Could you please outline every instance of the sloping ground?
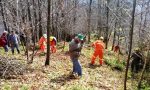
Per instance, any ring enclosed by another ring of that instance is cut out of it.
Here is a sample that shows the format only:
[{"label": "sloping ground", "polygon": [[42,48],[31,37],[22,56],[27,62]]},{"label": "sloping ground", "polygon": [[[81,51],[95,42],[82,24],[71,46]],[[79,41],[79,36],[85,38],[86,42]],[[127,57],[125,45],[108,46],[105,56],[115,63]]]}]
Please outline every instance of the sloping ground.
[{"label": "sloping ground", "polygon": [[96,67],[91,68],[87,65],[90,61],[91,52],[90,52],[86,49],[82,50],[84,51],[80,58],[80,61],[82,65],[83,73],[83,77],[80,79],[69,79],[68,76],[72,69],[72,64],[70,60],[69,56],[67,56],[62,52],[58,51],[57,53],[51,55],[51,57],[50,66],[49,66],[45,68],[44,66],[45,60],[45,56],[40,56],[42,57],[36,56],[33,63],[34,64],[29,65],[27,71],[25,71],[23,75],[18,77],[17,79],[8,79],[10,80],[1,79],[0,88],[0,89],[5,90],[18,90],[19,88],[22,90],[122,90],[123,80],[124,74],[121,74],[123,73],[117,71],[113,71],[112,69],[105,65],[101,66],[98,65],[98,59],[95,66]]}]

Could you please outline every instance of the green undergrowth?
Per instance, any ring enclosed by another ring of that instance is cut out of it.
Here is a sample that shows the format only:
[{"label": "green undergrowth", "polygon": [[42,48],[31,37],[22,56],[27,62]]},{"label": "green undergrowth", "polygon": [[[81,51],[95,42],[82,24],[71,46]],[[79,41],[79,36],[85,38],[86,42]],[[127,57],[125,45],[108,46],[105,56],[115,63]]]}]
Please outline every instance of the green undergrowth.
[{"label": "green undergrowth", "polygon": [[118,59],[113,56],[105,56],[104,59],[105,64],[109,66],[113,69],[120,71],[123,71],[125,68],[125,61],[123,60],[118,61]]}]

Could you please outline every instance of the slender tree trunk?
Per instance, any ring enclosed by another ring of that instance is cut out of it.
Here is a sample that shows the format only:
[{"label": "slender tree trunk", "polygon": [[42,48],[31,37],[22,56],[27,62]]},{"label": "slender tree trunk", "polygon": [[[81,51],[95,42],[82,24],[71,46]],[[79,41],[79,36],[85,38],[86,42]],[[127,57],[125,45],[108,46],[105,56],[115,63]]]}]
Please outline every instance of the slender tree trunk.
[{"label": "slender tree trunk", "polygon": [[17,21],[16,22],[18,34],[20,30],[20,25],[19,12],[19,0],[17,0],[16,3],[17,7],[15,8],[17,8],[16,11],[17,17],[16,15],[17,20],[16,18]]},{"label": "slender tree trunk", "polygon": [[88,26],[88,43],[90,43],[91,36],[90,38],[90,36],[91,32],[90,34],[91,30],[91,10],[92,0],[90,0],[88,12],[88,20],[87,18],[88,22],[87,20]]},{"label": "slender tree trunk", "polygon": [[72,1],[74,2],[74,12],[73,16],[74,14],[73,19],[73,23],[75,26],[76,22],[76,14],[77,4],[77,0]]},{"label": "slender tree trunk", "polygon": [[[139,30],[139,37],[141,37],[142,24],[143,18],[143,12],[141,12],[140,18],[140,22],[139,27],[140,25]],[[144,7],[144,3],[142,3],[141,11],[142,11]],[[141,43],[141,38],[140,41]]]},{"label": "slender tree trunk", "polygon": [[[148,48],[147,57],[147,58],[143,58],[143,60],[145,60],[144,62],[144,66],[142,71],[140,79],[138,83],[138,89],[140,90],[142,81],[143,79],[143,77],[146,67],[148,56],[149,58],[149,52],[150,48]],[[148,11],[149,7],[150,0],[149,0],[147,4],[147,6],[146,11],[147,11],[145,15],[144,25],[143,29],[145,29],[147,24],[147,17],[149,10]]]},{"label": "slender tree trunk", "polygon": [[133,35],[134,23],[134,18],[136,5],[136,0],[134,0],[133,3],[133,8],[132,15],[131,28],[129,36],[130,36],[130,41],[129,52],[127,62],[125,74],[124,85],[124,90],[127,90],[127,85],[126,87],[127,81],[127,77],[129,64],[131,52],[132,46]]},{"label": "slender tree trunk", "polygon": [[30,4],[29,0],[27,0],[28,12],[28,16],[30,27],[30,31],[33,35],[33,29],[32,24],[31,13],[30,8]]},{"label": "slender tree trunk", "polygon": [[42,25],[42,17],[41,4],[41,0],[38,0],[38,6],[39,12],[38,10],[39,18],[39,38],[40,40],[40,36],[41,38],[43,34]]},{"label": "slender tree trunk", "polygon": [[[146,68],[147,58],[142,58],[146,61],[144,61],[144,65],[142,71],[138,84],[138,90],[141,90],[141,85],[143,78],[144,73]],[[147,52],[147,56],[148,58],[148,54]]]},{"label": "slender tree trunk", "polygon": [[35,22],[34,26],[35,26],[33,33],[33,49],[32,53],[31,62],[32,64],[34,57],[35,49],[37,38],[37,20],[36,9],[36,5],[34,0],[33,0],[33,4],[34,14],[35,21],[34,24]]},{"label": "slender tree trunk", "polygon": [[33,34],[35,42],[37,41],[37,34],[38,36],[37,31],[37,26],[38,22],[36,10],[37,6],[35,0],[33,0],[33,4],[34,16],[34,20],[35,18],[34,23],[34,36]]},{"label": "slender tree trunk", "polygon": [[25,31],[26,39],[26,50],[25,54],[27,58],[27,63],[29,64],[30,63],[29,58],[29,46],[28,42],[30,41],[28,35],[27,31]]},{"label": "slender tree trunk", "polygon": [[50,55],[50,45],[49,41],[50,33],[50,27],[51,29],[50,24],[50,22],[51,18],[50,20],[51,8],[51,0],[48,0],[48,11],[47,24],[47,53],[46,57],[45,66],[49,65]]},{"label": "slender tree trunk", "polygon": [[4,14],[3,5],[1,0],[0,0],[0,4],[2,17],[5,30],[8,31],[7,28],[7,27]]},{"label": "slender tree trunk", "polygon": [[[113,52],[115,42],[116,40],[116,32],[118,21],[118,19],[116,19],[115,24],[115,26],[113,38],[112,49],[111,49]],[[116,16],[118,16],[119,3],[119,0],[117,1],[117,5]]]},{"label": "slender tree trunk", "polygon": [[109,4],[110,0],[107,0],[107,9],[106,7],[107,12],[106,13],[107,17],[107,21],[106,32],[105,40],[106,46],[106,50],[108,47],[108,40],[109,42],[108,38],[109,34],[108,36],[109,32]]},{"label": "slender tree trunk", "polygon": [[116,27],[117,23],[118,22],[115,22],[115,26],[113,38],[112,49],[111,49],[113,52],[114,48],[114,47],[116,39],[116,29],[117,25]]},{"label": "slender tree trunk", "polygon": [[101,35],[101,4],[100,0],[98,0],[98,15],[97,16],[98,20],[97,24],[98,22],[97,27],[98,34],[97,37],[99,39]]}]

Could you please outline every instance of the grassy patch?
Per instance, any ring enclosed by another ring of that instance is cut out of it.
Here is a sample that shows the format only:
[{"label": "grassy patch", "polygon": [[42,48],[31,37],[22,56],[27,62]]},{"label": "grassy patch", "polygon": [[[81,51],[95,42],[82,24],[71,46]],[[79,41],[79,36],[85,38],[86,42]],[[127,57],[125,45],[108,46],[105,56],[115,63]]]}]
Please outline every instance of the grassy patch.
[{"label": "grassy patch", "polygon": [[121,71],[123,71],[125,67],[125,63],[122,61],[119,62],[116,58],[112,57],[108,56],[110,57],[105,57],[104,62],[113,69]]},{"label": "grassy patch", "polygon": [[7,84],[5,84],[2,86],[2,90],[11,90],[11,86]]},{"label": "grassy patch", "polygon": [[145,80],[143,80],[141,90],[150,90],[150,84],[147,84],[149,83]]},{"label": "grassy patch", "polygon": [[29,86],[25,85],[22,85],[20,89],[21,90],[29,90]]}]

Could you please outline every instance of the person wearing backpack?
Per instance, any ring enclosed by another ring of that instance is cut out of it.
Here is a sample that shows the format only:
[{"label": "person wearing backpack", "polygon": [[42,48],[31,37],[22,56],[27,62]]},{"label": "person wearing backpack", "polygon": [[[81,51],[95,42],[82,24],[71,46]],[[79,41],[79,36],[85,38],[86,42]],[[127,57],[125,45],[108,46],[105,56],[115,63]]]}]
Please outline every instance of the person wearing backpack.
[{"label": "person wearing backpack", "polygon": [[18,35],[13,31],[11,31],[11,35],[8,37],[8,41],[10,45],[12,52],[13,56],[14,54],[14,49],[16,48],[19,55],[20,53],[19,46],[20,40]]},{"label": "person wearing backpack", "polygon": [[2,46],[4,48],[5,52],[8,52],[8,45],[7,41],[8,43],[7,38],[7,30],[6,32],[5,30],[0,38],[0,46]]}]

